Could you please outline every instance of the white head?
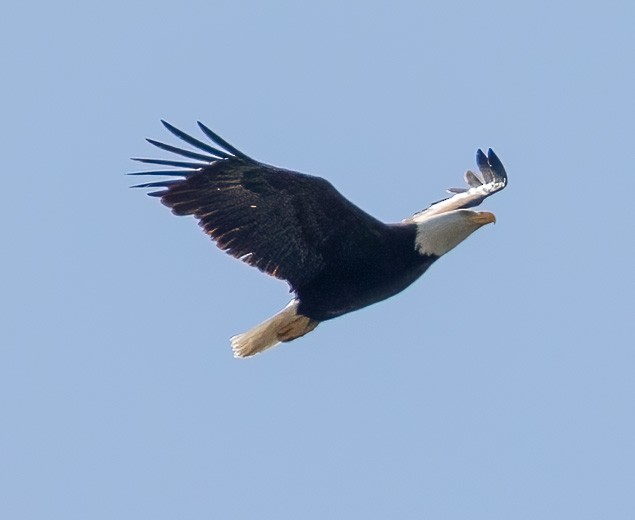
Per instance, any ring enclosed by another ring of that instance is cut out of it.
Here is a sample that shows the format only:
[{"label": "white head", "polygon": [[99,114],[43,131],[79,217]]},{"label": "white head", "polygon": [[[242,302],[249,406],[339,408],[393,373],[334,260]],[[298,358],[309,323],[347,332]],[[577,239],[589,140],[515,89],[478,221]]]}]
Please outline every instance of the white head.
[{"label": "white head", "polygon": [[459,209],[435,215],[419,220],[415,218],[417,229],[415,244],[416,249],[421,255],[429,254],[441,256],[455,247],[475,231],[486,224],[496,222],[495,216],[489,212],[480,212],[463,209]]}]

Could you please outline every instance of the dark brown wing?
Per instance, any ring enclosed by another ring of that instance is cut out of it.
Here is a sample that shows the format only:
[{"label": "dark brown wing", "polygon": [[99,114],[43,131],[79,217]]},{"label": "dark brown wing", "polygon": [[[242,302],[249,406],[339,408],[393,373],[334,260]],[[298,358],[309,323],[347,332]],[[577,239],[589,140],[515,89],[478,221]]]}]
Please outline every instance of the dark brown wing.
[{"label": "dark brown wing", "polygon": [[149,194],[157,197],[177,215],[194,215],[204,229],[216,242],[221,249],[271,275],[288,281],[293,290],[297,290],[334,262],[344,261],[343,256],[360,240],[377,240],[387,230],[386,226],[351,203],[324,179],[262,164],[241,153],[200,123],[200,127],[219,148],[212,147],[193,138],[164,122],[170,131],[188,143],[204,151],[207,155],[180,149],[154,141],[149,141],[162,149],[207,163],[144,159],[135,159],[148,163],[172,166],[179,170],[143,172],[135,174],[174,175],[182,178],[144,184],[137,187],[157,187],[163,189]]}]

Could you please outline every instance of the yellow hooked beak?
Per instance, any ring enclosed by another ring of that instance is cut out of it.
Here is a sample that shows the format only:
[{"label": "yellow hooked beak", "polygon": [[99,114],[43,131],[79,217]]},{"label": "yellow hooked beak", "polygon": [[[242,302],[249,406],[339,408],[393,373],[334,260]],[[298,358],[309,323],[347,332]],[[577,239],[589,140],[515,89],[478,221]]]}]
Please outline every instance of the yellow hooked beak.
[{"label": "yellow hooked beak", "polygon": [[475,212],[472,218],[474,222],[482,226],[491,223],[496,223],[496,218],[494,214],[490,212]]}]

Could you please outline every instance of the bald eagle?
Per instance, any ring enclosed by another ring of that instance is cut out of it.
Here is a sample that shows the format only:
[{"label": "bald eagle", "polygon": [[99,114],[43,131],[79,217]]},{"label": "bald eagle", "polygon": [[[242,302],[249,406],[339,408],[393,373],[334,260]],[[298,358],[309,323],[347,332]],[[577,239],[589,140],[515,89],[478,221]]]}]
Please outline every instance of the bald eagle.
[{"label": "bald eagle", "polygon": [[158,198],[177,215],[193,215],[219,248],[270,275],[286,281],[295,297],[283,310],[261,324],[244,333],[230,338],[235,357],[252,356],[282,342],[292,341],[312,331],[320,323],[386,299],[405,289],[424,273],[436,260],[459,244],[480,227],[496,221],[493,213],[469,210],[507,185],[507,175],[501,162],[491,149],[485,154],[479,149],[475,155],[480,175],[468,170],[465,179],[469,187],[449,189],[451,196],[433,204],[399,223],[385,223],[368,214],[345,198],[327,181],[321,178],[261,163],[241,152],[200,122],[198,126],[212,144],[201,141],[162,121],[167,130],[198,151],[180,148],[150,139],[149,143],[165,151],[184,157],[189,160],[134,158],[138,162],[173,168],[131,173],[131,175],[165,176],[177,178],[133,186],[139,188],[159,188],[147,194]]}]

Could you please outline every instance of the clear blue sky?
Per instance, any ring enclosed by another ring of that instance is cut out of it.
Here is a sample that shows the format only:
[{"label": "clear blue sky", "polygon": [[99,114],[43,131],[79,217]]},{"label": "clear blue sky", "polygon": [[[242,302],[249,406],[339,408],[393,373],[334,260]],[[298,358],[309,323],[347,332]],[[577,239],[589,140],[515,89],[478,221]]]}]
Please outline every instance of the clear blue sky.
[{"label": "clear blue sky", "polygon": [[[338,2],[60,2],[12,3],[0,21],[2,148],[0,355],[0,517],[15,520],[182,518],[419,519],[586,519],[635,517],[634,234],[635,9],[632,2]],[[262,161],[326,177],[350,199],[379,218],[396,222],[444,196],[444,188],[459,185],[478,147],[493,147],[509,170],[510,186],[483,206],[498,216],[498,224],[481,229],[400,296],[321,326],[308,337],[250,360],[233,360],[228,339],[281,309],[290,298],[285,285],[220,253],[190,218],[178,218],[139,190],[129,190],[130,157],[156,155],[144,137],[167,139],[160,117],[192,132],[198,118],[238,147]]]}]

